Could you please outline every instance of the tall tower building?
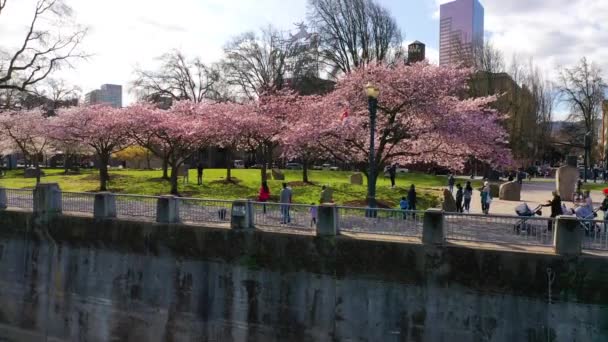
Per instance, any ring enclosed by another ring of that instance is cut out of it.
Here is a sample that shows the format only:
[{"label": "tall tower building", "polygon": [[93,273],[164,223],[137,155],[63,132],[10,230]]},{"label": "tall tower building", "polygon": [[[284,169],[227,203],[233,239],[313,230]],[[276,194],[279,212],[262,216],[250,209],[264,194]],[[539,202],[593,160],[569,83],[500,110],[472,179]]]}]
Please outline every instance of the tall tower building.
[{"label": "tall tower building", "polygon": [[99,89],[93,90],[85,95],[85,103],[89,105],[96,104],[106,104],[111,106],[115,108],[122,108],[122,85],[105,84]]},{"label": "tall tower building", "polygon": [[484,9],[479,0],[456,0],[440,6],[440,65],[447,65],[459,62],[464,58],[471,55],[474,48],[483,46],[484,38]]},{"label": "tall tower building", "polygon": [[407,59],[408,63],[414,63],[424,61],[426,57],[425,54],[425,44],[416,40],[412,43],[408,45],[408,57]]}]

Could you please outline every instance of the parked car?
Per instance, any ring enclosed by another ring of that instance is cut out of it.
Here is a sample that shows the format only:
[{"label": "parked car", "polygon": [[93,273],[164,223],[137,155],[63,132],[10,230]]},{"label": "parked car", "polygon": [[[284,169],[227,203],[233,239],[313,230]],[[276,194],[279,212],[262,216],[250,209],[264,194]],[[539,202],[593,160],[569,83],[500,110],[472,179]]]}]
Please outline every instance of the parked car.
[{"label": "parked car", "polygon": [[293,162],[291,162],[286,164],[286,169],[291,170],[299,170],[303,169],[303,165],[299,163]]},{"label": "parked car", "polygon": [[262,169],[263,167],[263,165],[258,163],[259,164],[254,164],[249,167],[252,169]]},{"label": "parked car", "polygon": [[315,165],[311,168],[314,170],[323,170],[323,166],[321,165]]},{"label": "parked car", "polygon": [[245,168],[245,164],[243,160],[234,160],[234,168],[239,169],[243,169]]},{"label": "parked car", "polygon": [[340,169],[336,166],[332,166],[331,164],[327,163],[325,164],[323,164],[322,167],[323,170],[336,171],[337,171]]}]

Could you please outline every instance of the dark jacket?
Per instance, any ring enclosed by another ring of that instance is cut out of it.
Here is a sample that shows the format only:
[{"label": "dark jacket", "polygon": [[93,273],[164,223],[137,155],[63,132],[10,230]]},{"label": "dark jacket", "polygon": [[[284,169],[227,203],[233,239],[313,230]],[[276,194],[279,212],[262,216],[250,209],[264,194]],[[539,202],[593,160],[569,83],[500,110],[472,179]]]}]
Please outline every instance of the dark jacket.
[{"label": "dark jacket", "polygon": [[551,207],[551,213],[550,217],[556,217],[562,214],[562,208],[561,197],[559,196],[554,196],[553,200],[552,200],[546,205],[542,205],[545,207]]},{"label": "dark jacket", "polygon": [[458,189],[456,193],[456,201],[457,203],[461,203],[463,200],[463,189],[461,188],[462,189]]},{"label": "dark jacket", "polygon": [[608,211],[608,197],[605,197],[599,209],[603,211]]},{"label": "dark jacket", "polygon": [[417,203],[417,198],[416,191],[410,189],[408,193],[408,200],[410,207],[416,205]]}]

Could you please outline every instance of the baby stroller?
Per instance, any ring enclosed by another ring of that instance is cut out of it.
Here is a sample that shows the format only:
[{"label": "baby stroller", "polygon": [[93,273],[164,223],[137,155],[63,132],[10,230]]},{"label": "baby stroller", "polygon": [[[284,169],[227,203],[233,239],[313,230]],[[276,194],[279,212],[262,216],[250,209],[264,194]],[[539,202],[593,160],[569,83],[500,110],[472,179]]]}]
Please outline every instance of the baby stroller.
[{"label": "baby stroller", "polygon": [[530,218],[536,216],[536,215],[541,216],[542,214],[541,205],[537,206],[533,211],[526,203],[522,203],[515,208],[515,211],[518,216],[523,218],[514,226],[514,232],[518,235],[525,231],[528,235],[532,233],[536,229],[533,225],[527,222]]},{"label": "baby stroller", "polygon": [[580,206],[575,209],[575,214],[579,222],[580,227],[584,229],[585,235],[589,236],[601,232],[601,228],[594,220],[597,216],[596,212],[600,209],[594,209],[586,205]]}]

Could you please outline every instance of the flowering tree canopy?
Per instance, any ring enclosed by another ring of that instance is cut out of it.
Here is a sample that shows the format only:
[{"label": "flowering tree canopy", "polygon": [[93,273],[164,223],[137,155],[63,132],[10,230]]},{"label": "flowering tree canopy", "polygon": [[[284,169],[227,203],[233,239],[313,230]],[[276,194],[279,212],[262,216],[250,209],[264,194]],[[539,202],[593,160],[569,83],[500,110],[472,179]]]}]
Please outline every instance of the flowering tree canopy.
[{"label": "flowering tree canopy", "polygon": [[[53,118],[47,118],[41,110],[37,109],[22,111],[13,111],[5,112],[0,114],[0,135],[5,137],[0,139],[5,141],[5,145],[11,144],[16,147],[22,152],[24,156],[32,161],[35,168],[39,169],[40,160],[39,156],[51,148],[51,140],[49,132],[51,128],[50,122]],[[40,172],[37,172],[37,182],[40,182]]]},{"label": "flowering tree canopy", "polygon": [[[335,158],[358,165],[362,171],[366,171],[369,152],[369,128],[370,122],[367,97],[364,92],[365,84],[372,83],[380,89],[375,137],[376,171],[385,165],[396,162],[405,165],[424,163],[434,164],[454,170],[462,169],[470,157],[500,165],[509,164],[512,155],[507,147],[507,134],[500,124],[504,117],[489,107],[493,97],[462,100],[471,70],[434,66],[424,62],[411,65],[371,65],[353,72],[338,82],[336,90],[324,99],[321,119],[316,119],[320,145]],[[340,114],[348,106],[348,120],[340,120]]]},{"label": "flowering tree canopy", "polygon": [[209,113],[211,109],[209,103],[197,103],[190,101],[181,101],[176,103],[168,110],[157,109],[145,104],[139,104],[128,108],[129,135],[140,145],[145,147],[160,158],[165,158],[171,167],[171,194],[178,194],[178,170],[191,155],[198,150],[209,145],[212,135],[213,129]]},{"label": "flowering tree canopy", "polygon": [[126,122],[123,110],[104,105],[95,105],[91,106],[86,106],[74,107],[60,110],[54,124],[53,137],[60,141],[68,142],[72,141],[87,145],[94,150],[98,158],[100,171],[100,191],[106,191],[109,178],[108,171],[108,165],[112,154],[117,152],[128,146],[131,142],[127,135]]}]

